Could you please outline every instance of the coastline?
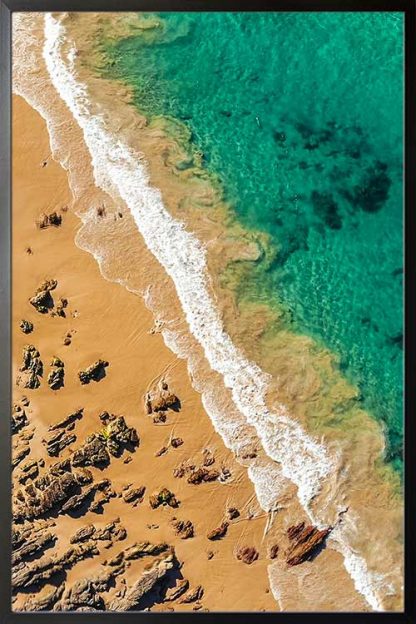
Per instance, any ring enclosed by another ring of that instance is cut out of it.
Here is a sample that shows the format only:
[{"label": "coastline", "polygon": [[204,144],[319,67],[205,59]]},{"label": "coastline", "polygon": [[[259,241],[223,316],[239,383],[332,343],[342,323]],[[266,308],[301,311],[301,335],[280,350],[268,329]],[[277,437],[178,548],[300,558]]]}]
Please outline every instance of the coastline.
[{"label": "coastline", "polygon": [[[268,588],[267,573],[267,544],[262,542],[266,519],[256,503],[252,486],[244,472],[214,431],[197,394],[190,385],[184,361],[176,358],[165,346],[159,332],[149,333],[154,325],[151,315],[139,298],[118,285],[103,280],[93,258],[72,243],[79,224],[70,207],[63,214],[60,228],[37,229],[35,222],[45,207],[59,210],[72,204],[65,173],[51,158],[44,121],[23,100],[13,96],[14,136],[14,183],[15,193],[13,235],[14,265],[13,340],[13,371],[19,369],[22,347],[32,342],[39,350],[46,369],[52,356],[57,355],[65,362],[65,386],[54,393],[46,385],[46,373],[39,389],[26,391],[15,385],[14,400],[18,401],[24,393],[30,398],[29,420],[36,433],[31,442],[31,459],[45,458],[46,466],[54,461],[46,455],[41,441],[49,425],[80,406],[86,411],[75,431],[79,442],[99,428],[98,414],[104,410],[124,415],[128,424],[137,428],[141,442],[128,465],[121,459],[113,462],[103,475],[110,478],[113,489],[119,493],[128,482],[147,485],[144,502],[135,508],[118,498],[110,501],[100,517],[90,512],[78,519],[59,514],[56,519],[57,551],[61,553],[70,534],[91,522],[101,527],[118,516],[127,531],[126,546],[138,541],[166,541],[174,546],[178,559],[183,562],[182,573],[192,586],[204,584],[203,609],[277,610]],[[215,465],[228,467],[232,475],[230,480],[193,486],[173,477],[172,470],[186,460],[200,461],[205,447],[215,455]],[[162,375],[182,400],[180,413],[169,412],[166,424],[156,426],[143,408],[143,395]],[[51,318],[37,313],[28,302],[33,290],[44,277],[58,279],[56,294],[69,298],[66,318]],[[109,364],[107,377],[93,386],[81,387],[76,372],[98,357],[108,357]],[[182,502],[177,510],[151,510],[148,503],[148,494],[162,487],[170,487]],[[95,573],[102,562],[121,548],[116,545],[92,561],[80,562],[68,574],[68,584]],[[228,505],[241,509],[241,517],[230,526],[227,537],[212,544],[206,537],[207,532],[223,521]],[[243,541],[257,547],[263,555],[251,566],[246,566],[236,559],[233,549]],[[195,527],[195,537],[185,541],[176,536],[171,524],[173,516],[192,520]],[[184,439],[184,445],[156,459],[155,454],[173,435]],[[21,317],[34,323],[33,333],[26,337],[18,327]],[[74,332],[70,346],[62,345],[67,331]],[[26,596],[20,595],[13,608],[22,608]],[[239,578],[238,586],[227,582],[227,578]],[[159,524],[159,529],[146,529],[146,524]],[[214,550],[214,558],[207,560],[208,550]],[[33,254],[26,254],[25,246],[31,246]],[[195,604],[178,607],[191,610]],[[244,519],[253,512],[254,519]]]},{"label": "coastline", "polygon": [[[99,236],[101,231],[105,232],[105,226],[98,220],[91,214],[85,214],[83,220],[84,224],[80,234],[78,234],[78,240],[81,236],[82,240],[81,247],[87,239],[86,247],[88,247],[88,230],[91,230],[92,234],[94,234],[93,230],[95,229],[95,237]],[[166,304],[166,299],[167,293],[170,293],[171,289],[171,285],[166,283],[166,279],[163,283],[163,289],[159,292],[147,292],[147,301],[150,307],[154,306],[154,309],[158,309],[160,303]],[[113,275],[117,275],[117,272],[120,267],[114,265],[114,258],[109,259],[107,258],[104,262],[104,274],[107,269],[110,273],[110,280],[111,278],[111,272],[113,272]],[[183,346],[183,357],[185,357],[189,346],[187,343],[187,338],[184,331],[183,338],[184,345],[176,344],[174,350],[180,350]],[[123,225],[121,225],[121,219],[117,222],[120,223],[120,233],[127,230],[128,226],[124,225],[129,217],[123,212]],[[139,255],[135,254],[136,249],[133,245],[133,248],[129,255],[132,260],[141,262],[138,259]],[[259,465],[255,466],[250,466],[249,471],[252,475],[257,468],[258,471]],[[89,202],[94,198],[89,193],[83,200],[85,204],[87,197]],[[126,279],[126,286],[131,289],[131,279]],[[140,292],[141,288],[140,284],[137,284],[137,288],[135,287],[132,289]],[[282,527],[286,523],[287,526],[287,520],[280,520],[279,524],[281,523]],[[172,319],[167,319],[165,326],[169,327],[169,323],[171,323]],[[367,610],[361,604],[358,610]],[[176,300],[176,296],[174,293],[172,296],[172,301]],[[173,305],[173,311],[176,311],[176,301]],[[233,426],[231,426],[230,431],[230,435],[234,434],[233,433]],[[261,474],[260,477],[258,475],[257,481],[261,481]],[[96,200],[94,205],[96,206],[100,200]],[[178,339],[172,333],[172,339]],[[128,278],[132,278],[131,274],[127,274]],[[98,254],[97,259],[102,260]],[[291,608],[284,605],[286,609]],[[276,497],[276,492],[272,494]],[[337,574],[339,574],[339,570],[337,568]],[[166,331],[165,333],[165,342],[166,340]],[[133,274],[133,282],[135,278]],[[123,279],[121,283],[125,283]],[[354,610],[354,602],[352,608]],[[121,229],[126,227],[126,230]],[[300,510],[297,510],[298,515]],[[70,121],[68,125],[72,124]],[[168,300],[170,300],[168,294]],[[300,604],[299,600],[297,604]],[[111,216],[115,216],[115,214]],[[175,326],[175,330],[177,329]],[[228,416],[231,414],[227,414]],[[330,550],[327,552],[331,552]],[[117,259],[116,262],[117,265]],[[159,272],[160,275],[160,269]],[[162,322],[163,325],[163,319]],[[232,406],[231,409],[232,412]]]}]

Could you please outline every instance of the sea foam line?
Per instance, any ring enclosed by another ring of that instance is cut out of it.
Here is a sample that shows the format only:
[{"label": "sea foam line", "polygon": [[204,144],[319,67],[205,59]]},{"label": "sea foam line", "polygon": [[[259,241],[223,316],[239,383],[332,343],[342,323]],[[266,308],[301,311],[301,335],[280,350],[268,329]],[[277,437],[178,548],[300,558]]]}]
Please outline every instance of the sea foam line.
[{"label": "sea foam line", "polygon": [[[308,512],[309,502],[319,493],[323,481],[334,471],[336,464],[335,458],[329,456],[326,448],[308,436],[299,424],[290,419],[284,406],[279,405],[272,411],[267,408],[265,399],[270,379],[256,364],[247,360],[225,331],[209,290],[209,281],[204,248],[196,237],[185,229],[184,224],[174,219],[164,207],[160,191],[150,186],[147,171],[139,161],[139,154],[120,141],[108,131],[102,118],[92,114],[86,86],[76,80],[74,62],[76,51],[73,46],[63,59],[60,46],[65,42],[65,30],[62,23],[49,14],[45,14],[45,41],[43,54],[52,83],[82,129],[91,158],[96,184],[110,194],[120,196],[128,206],[148,248],[164,268],[173,281],[191,332],[202,347],[211,368],[222,376],[225,386],[231,390],[233,401],[250,425],[254,426],[267,454],[281,465],[282,474],[297,485],[299,501]],[[357,590],[363,593],[373,609],[382,610],[364,560],[360,566],[348,565],[348,548],[344,555],[346,565],[354,579]]]}]

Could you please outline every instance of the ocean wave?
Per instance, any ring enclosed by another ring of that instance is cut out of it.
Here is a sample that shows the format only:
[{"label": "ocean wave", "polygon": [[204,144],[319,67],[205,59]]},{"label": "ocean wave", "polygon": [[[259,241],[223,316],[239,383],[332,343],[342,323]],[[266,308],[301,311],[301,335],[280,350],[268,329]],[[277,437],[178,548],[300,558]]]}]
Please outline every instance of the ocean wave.
[{"label": "ocean wave", "polygon": [[[336,471],[337,457],[329,453],[328,449],[307,435],[300,425],[292,420],[283,405],[278,405],[272,410],[267,407],[266,400],[270,379],[256,364],[247,360],[224,330],[220,315],[214,304],[206,262],[205,249],[197,238],[185,229],[184,224],[174,219],[164,207],[160,191],[150,186],[147,171],[140,161],[140,155],[110,133],[102,117],[92,113],[87,87],[77,80],[75,68],[76,49],[72,47],[63,57],[61,47],[66,42],[64,25],[50,14],[45,14],[44,58],[52,83],[82,129],[85,142],[90,152],[96,184],[111,195],[122,198],[127,204],[148,247],[173,281],[191,332],[201,346],[212,369],[222,376],[225,387],[229,389],[242,427],[245,423],[255,428],[268,457],[279,464],[274,466],[282,477],[297,485],[299,501],[312,519],[319,524],[319,518],[313,518],[309,503],[318,495],[322,486]],[[379,584],[367,568],[366,562],[348,547],[339,527],[336,542],[344,557],[345,566],[353,579],[356,587],[374,610],[383,610],[378,596]],[[222,406],[217,404],[215,394],[203,388],[204,406],[228,447],[235,449],[235,423],[224,417]],[[268,511],[273,510],[278,493],[275,485],[276,473],[271,472],[265,482],[265,472],[250,469],[250,478],[254,481],[260,505]],[[164,331],[165,342],[177,353],[181,351],[174,334]]]}]

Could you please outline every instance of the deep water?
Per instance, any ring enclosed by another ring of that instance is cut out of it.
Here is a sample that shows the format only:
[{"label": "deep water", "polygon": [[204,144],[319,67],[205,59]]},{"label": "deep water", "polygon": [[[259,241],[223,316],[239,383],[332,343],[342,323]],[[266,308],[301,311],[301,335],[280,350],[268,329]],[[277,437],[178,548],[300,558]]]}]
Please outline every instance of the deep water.
[{"label": "deep water", "polygon": [[162,14],[163,27],[119,41],[109,49],[109,75],[123,79],[134,87],[136,105],[148,115],[170,115],[181,120],[192,130],[194,142],[203,151],[206,166],[220,176],[226,196],[246,228],[267,231],[278,253],[273,263],[259,262],[240,288],[241,299],[262,299],[286,307],[292,330],[312,336],[339,356],[341,369],[359,387],[363,406],[385,423],[388,436],[386,458],[397,470],[402,470],[403,404],[402,362],[403,338],[402,315],[402,186],[403,24],[400,14],[342,13],[238,13]]}]

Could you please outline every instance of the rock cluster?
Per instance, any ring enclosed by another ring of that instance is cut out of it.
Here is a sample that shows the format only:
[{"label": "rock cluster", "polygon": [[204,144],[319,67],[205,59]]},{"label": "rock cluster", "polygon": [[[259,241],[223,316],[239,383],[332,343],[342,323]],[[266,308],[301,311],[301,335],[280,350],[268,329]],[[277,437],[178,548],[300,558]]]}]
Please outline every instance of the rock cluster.
[{"label": "rock cluster", "polygon": [[196,485],[205,482],[209,482],[217,480],[220,476],[220,472],[215,470],[209,470],[205,467],[201,467],[193,471],[189,476],[187,480],[188,483]]},{"label": "rock cluster", "polygon": [[192,522],[188,520],[186,521],[180,520],[176,521],[177,520],[173,521],[173,526],[175,530],[176,535],[177,535],[182,539],[188,539],[194,537],[194,527]]},{"label": "rock cluster", "polygon": [[14,434],[21,430],[25,426],[29,423],[27,417],[25,410],[19,405],[15,404],[12,409],[11,424],[11,430],[12,434]]},{"label": "rock cluster", "polygon": [[286,553],[286,561],[288,565],[293,566],[300,564],[316,555],[320,547],[324,546],[327,537],[330,533],[333,527],[328,527],[321,530],[311,525],[305,526],[304,522],[299,524],[289,527],[287,531],[287,535],[292,543]]},{"label": "rock cluster", "polygon": [[147,393],[145,397],[145,405],[146,413],[151,414],[154,412],[164,412],[170,409],[177,411],[180,409],[181,405],[179,398],[169,390],[168,385],[164,380],[160,385],[160,387],[157,392],[151,393]]},{"label": "rock cluster", "polygon": [[208,532],[207,537],[210,540],[216,540],[220,539],[226,535],[229,526],[229,522],[223,522],[220,526]]},{"label": "rock cluster", "polygon": [[116,598],[109,604],[109,610],[114,611],[128,611],[134,609],[139,609],[141,599],[152,590],[155,589],[171,570],[179,566],[173,551],[166,556],[155,561],[150,569],[144,571],[140,578],[126,591],[125,595]]},{"label": "rock cluster", "polygon": [[249,565],[258,559],[259,555],[258,551],[253,547],[246,546],[244,547],[240,547],[237,551],[236,555],[237,559]]},{"label": "rock cluster", "polygon": [[28,334],[32,332],[34,327],[33,323],[29,321],[23,319],[20,323],[19,326],[23,333]]},{"label": "rock cluster", "polygon": [[158,493],[150,496],[149,499],[150,506],[154,509],[162,505],[167,506],[174,508],[178,507],[179,503],[176,498],[174,494],[166,488],[164,488]]},{"label": "rock cluster", "polygon": [[79,371],[78,376],[80,381],[83,385],[88,384],[93,380],[98,382],[100,380],[105,376],[105,368],[109,366],[109,362],[104,360],[99,359],[83,371]]},{"label": "rock cluster", "polygon": [[62,216],[55,211],[48,214],[44,213],[41,214],[37,224],[40,229],[44,229],[50,226],[59,227],[62,222]]},{"label": "rock cluster", "polygon": [[47,380],[49,387],[53,390],[57,390],[64,386],[64,378],[65,374],[63,361],[58,358],[54,358],[52,362],[52,369],[49,374]]},{"label": "rock cluster", "polygon": [[35,295],[28,300],[34,308],[40,313],[47,314],[49,310],[53,308],[54,302],[51,293],[57,286],[57,281],[52,279],[53,280],[48,280],[42,283],[40,287],[36,291]]},{"label": "rock cluster", "polygon": [[[24,387],[31,389],[37,389],[40,385],[40,379],[43,375],[43,364],[39,352],[34,345],[26,345],[23,350],[22,358],[23,362],[19,370],[24,373],[23,382]],[[17,382],[20,383],[21,379]]]}]

